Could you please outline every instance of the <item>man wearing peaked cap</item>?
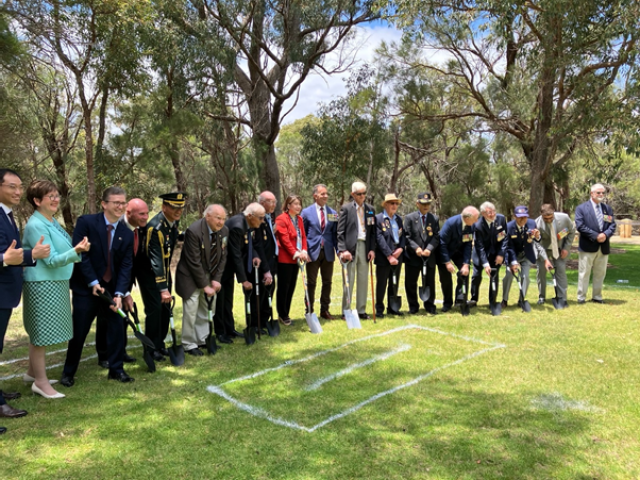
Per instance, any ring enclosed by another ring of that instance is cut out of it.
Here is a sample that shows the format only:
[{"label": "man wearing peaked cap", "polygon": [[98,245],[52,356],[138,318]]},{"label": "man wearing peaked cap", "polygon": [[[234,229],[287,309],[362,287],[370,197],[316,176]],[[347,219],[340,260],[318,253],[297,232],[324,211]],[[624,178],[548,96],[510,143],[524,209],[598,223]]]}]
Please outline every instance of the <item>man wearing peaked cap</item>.
[{"label": "man wearing peaked cap", "polygon": [[163,361],[168,354],[164,344],[164,340],[168,332],[170,312],[172,279],[171,280],[170,266],[173,253],[178,237],[178,222],[182,215],[187,196],[184,192],[173,192],[158,196],[163,200],[161,211],[149,221],[146,228],[145,242],[143,246],[143,253],[147,256],[149,263],[144,272],[137,272],[138,281],[145,308],[145,333],[154,343],[156,347],[153,358],[157,361]]}]

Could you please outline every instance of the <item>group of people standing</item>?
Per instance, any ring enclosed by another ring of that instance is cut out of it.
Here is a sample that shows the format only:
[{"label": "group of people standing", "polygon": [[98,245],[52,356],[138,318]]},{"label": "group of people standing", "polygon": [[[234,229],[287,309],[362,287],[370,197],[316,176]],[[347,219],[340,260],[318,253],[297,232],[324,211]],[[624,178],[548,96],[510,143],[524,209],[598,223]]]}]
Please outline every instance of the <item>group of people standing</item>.
[{"label": "group of people standing", "polygon": [[[275,215],[276,197],[267,190],[241,212],[229,218],[222,205],[208,205],[201,218],[187,227],[175,277],[175,292],[183,299],[182,344],[188,354],[201,357],[209,333],[209,311],[213,312],[214,334],[219,343],[228,344],[245,335],[237,330],[233,312],[235,283],[240,283],[246,299],[246,326],[260,329],[273,314],[271,303],[277,279],[276,302],[279,323],[291,326],[290,310],[299,272],[305,272],[308,292],[307,313],[314,312],[317,281],[321,276],[320,317],[332,321],[330,309],[334,265],[337,257],[343,271],[342,311],[350,310],[355,290],[355,309],[362,320],[370,318],[366,311],[370,263],[376,264],[375,315],[401,315],[398,303],[385,307],[385,299],[397,298],[402,263],[406,265],[405,288],[410,314],[420,310],[417,286],[421,273],[429,295],[421,304],[429,314],[435,314],[435,268],[439,271],[445,313],[462,300],[473,260],[470,306],[476,306],[483,272],[493,278],[501,266],[506,264],[502,305],[506,307],[513,277],[520,269],[526,295],[529,267],[538,263],[539,304],[546,299],[545,271],[555,269],[562,300],[566,303],[566,261],[577,228],[580,235],[580,272],[577,303],[585,303],[590,274],[593,269],[593,301],[603,304],[602,287],[611,237],[616,229],[611,208],[603,203],[604,186],[593,185],[590,201],[577,208],[575,229],[568,215],[554,211],[550,205],[542,205],[541,214],[534,222],[524,206],[515,207],[515,220],[508,223],[489,201],[482,204],[479,211],[471,205],[442,224],[431,212],[432,194],[420,193],[416,200],[416,210],[402,218],[396,213],[402,201],[393,194],[386,195],[379,214],[365,201],[367,185],[354,181],[350,200],[337,212],[327,205],[329,197],[326,185],[316,185],[313,190],[314,203],[303,209],[302,197],[290,194],[282,204],[282,213]],[[174,297],[170,265],[179,236],[178,224],[186,202],[186,193],[176,192],[161,195],[161,211],[149,221],[149,207],[141,198],[127,200],[124,189],[113,186],[103,191],[100,213],[80,216],[71,237],[55,218],[61,198],[54,182],[33,181],[25,193],[34,210],[21,238],[12,211],[20,202],[24,188],[18,172],[0,168],[0,354],[11,311],[23,297],[23,321],[29,337],[29,367],[23,378],[35,393],[50,399],[65,397],[46,375],[45,350],[48,345],[69,341],[60,384],[73,388],[86,338],[96,317],[96,347],[99,365],[108,370],[108,378],[127,384],[135,380],[124,371],[124,364],[137,361],[126,353],[126,325],[117,310],[135,311],[131,291],[136,283],[144,304],[146,334],[154,344],[153,361],[163,362],[169,354],[165,344]],[[22,417],[28,412],[12,407],[5,402],[19,397],[19,393],[0,392],[0,417]],[[454,302],[453,274],[459,271]]]}]

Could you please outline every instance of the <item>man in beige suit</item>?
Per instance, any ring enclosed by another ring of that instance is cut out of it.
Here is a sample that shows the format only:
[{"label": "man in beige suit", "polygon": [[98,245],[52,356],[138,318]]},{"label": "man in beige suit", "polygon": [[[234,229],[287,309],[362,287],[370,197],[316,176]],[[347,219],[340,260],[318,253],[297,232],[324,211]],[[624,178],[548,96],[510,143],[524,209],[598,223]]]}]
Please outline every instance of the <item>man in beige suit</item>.
[{"label": "man in beige suit", "polygon": [[182,343],[186,352],[195,356],[203,356],[199,346],[204,345],[209,332],[206,296],[210,297],[218,293],[221,288],[221,279],[226,263],[227,253],[228,230],[225,225],[226,217],[226,210],[220,205],[215,204],[208,206],[204,213],[204,217],[190,225],[186,231],[184,244],[180,260],[176,272],[176,291],[183,300]]}]

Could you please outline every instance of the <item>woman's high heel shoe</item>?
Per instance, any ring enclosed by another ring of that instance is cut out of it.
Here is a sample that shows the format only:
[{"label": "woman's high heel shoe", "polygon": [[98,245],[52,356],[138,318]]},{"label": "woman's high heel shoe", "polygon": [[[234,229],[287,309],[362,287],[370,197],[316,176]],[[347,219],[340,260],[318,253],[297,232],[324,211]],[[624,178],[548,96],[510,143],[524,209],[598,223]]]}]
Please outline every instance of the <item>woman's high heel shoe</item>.
[{"label": "woman's high heel shoe", "polygon": [[[25,373],[22,378],[24,383],[31,383],[35,381],[35,378]],[[58,383],[58,380],[52,379],[50,379],[49,382],[52,385]]]},{"label": "woman's high heel shoe", "polygon": [[53,395],[49,395],[42,391],[34,382],[31,387],[32,393],[40,395],[45,398],[50,399],[64,398],[65,396],[64,394],[57,392]]}]

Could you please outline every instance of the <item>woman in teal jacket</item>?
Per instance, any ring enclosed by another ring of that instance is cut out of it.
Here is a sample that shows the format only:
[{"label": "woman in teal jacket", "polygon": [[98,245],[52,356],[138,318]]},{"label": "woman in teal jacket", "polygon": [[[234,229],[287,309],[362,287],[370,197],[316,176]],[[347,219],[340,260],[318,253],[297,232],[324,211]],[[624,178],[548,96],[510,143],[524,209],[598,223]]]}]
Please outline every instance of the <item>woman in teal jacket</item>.
[{"label": "woman in teal jacket", "polygon": [[60,203],[60,195],[54,182],[36,180],[27,188],[27,199],[36,210],[25,227],[23,245],[27,248],[31,248],[39,242],[50,245],[51,253],[48,258],[39,260],[33,268],[25,269],[23,293],[23,318],[25,329],[30,337],[29,352],[29,368],[27,374],[23,377],[26,382],[33,381],[32,391],[46,398],[61,398],[65,396],[52,387],[47,377],[45,363],[45,351],[47,346],[65,342],[72,338],[73,332],[69,291],[69,282],[73,269],[73,263],[81,261],[81,253],[89,250],[89,243],[86,237],[73,248],[71,241],[71,237],[53,217],[57,211]]}]

